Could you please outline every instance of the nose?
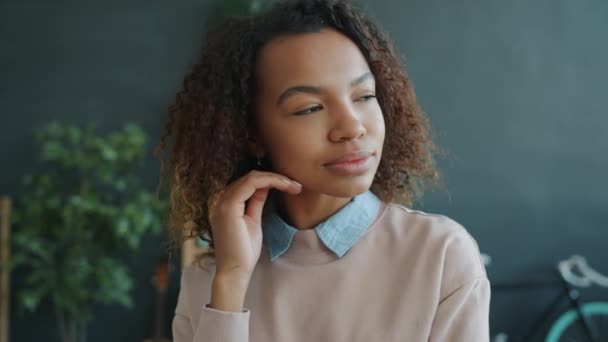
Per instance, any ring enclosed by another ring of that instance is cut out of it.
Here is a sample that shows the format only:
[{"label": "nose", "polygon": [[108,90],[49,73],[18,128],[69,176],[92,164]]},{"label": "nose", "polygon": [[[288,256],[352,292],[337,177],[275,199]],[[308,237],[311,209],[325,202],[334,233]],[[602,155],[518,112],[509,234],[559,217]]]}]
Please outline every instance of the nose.
[{"label": "nose", "polygon": [[329,133],[329,137],[330,141],[335,142],[347,141],[359,138],[364,136],[368,133],[360,115],[351,104],[343,104],[338,107],[334,107],[333,112],[334,121],[331,129]]}]

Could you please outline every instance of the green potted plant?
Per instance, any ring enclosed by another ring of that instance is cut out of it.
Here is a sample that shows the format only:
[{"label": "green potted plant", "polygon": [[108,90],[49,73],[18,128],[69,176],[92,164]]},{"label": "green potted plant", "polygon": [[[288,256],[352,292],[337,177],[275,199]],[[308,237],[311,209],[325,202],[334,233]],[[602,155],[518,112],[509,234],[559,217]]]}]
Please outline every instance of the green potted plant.
[{"label": "green potted plant", "polygon": [[46,300],[54,309],[61,340],[65,342],[86,341],[86,324],[92,317],[94,307],[99,304],[118,304],[125,307],[133,306],[130,293],[133,283],[125,258],[126,253],[136,250],[144,234],[160,231],[166,204],[140,184],[134,170],[146,152],[146,135],[136,124],[127,124],[120,130],[103,135],[97,134],[94,124],[83,128],[74,125],[52,122],[37,130],[35,134],[39,153],[39,165],[34,172],[24,177],[24,189],[15,202],[12,268],[21,270],[24,284],[19,284],[16,299],[21,312],[35,310]]}]

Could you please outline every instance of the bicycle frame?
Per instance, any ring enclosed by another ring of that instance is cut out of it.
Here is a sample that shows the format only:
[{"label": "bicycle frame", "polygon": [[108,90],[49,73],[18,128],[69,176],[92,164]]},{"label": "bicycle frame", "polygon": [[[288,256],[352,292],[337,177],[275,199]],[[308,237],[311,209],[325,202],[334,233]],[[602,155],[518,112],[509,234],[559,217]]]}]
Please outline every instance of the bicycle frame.
[{"label": "bicycle frame", "polygon": [[579,318],[584,330],[591,342],[600,342],[598,334],[593,328],[587,316],[583,314],[582,310],[582,306],[580,302],[580,291],[572,286],[562,275],[558,270],[559,278],[566,293],[571,305],[575,308]]},{"label": "bicycle frame", "polygon": [[548,307],[534,322],[523,336],[520,341],[531,341],[531,338],[539,334],[541,328],[545,327],[553,317],[553,314],[557,312],[567,299],[570,307],[575,308],[584,330],[590,342],[600,342],[597,333],[593,328],[587,317],[582,312],[582,305],[580,301],[580,291],[574,287],[563,278],[559,270],[556,270],[559,279],[559,283],[546,281],[532,282],[526,282],[510,284],[497,284],[494,288],[502,290],[512,290],[553,287],[559,286],[561,290],[557,297]]}]

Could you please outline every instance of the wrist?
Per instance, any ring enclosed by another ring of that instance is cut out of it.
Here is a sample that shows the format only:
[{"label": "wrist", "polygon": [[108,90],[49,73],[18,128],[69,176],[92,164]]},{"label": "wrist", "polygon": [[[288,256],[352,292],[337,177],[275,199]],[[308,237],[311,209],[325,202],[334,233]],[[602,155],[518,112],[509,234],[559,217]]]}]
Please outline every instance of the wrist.
[{"label": "wrist", "polygon": [[250,273],[217,270],[214,277],[214,282],[230,283],[235,285],[247,286],[251,277]]},{"label": "wrist", "polygon": [[218,310],[232,312],[242,312],[244,308],[244,301],[249,282],[248,277],[238,275],[231,275],[217,274],[213,280],[210,307]]}]

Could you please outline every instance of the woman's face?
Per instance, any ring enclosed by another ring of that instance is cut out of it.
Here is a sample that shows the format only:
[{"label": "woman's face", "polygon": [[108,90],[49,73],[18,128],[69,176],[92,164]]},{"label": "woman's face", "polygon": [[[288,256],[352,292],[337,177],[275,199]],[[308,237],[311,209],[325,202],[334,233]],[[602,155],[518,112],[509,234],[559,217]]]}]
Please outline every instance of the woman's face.
[{"label": "woman's face", "polygon": [[[375,82],[365,58],[355,44],[348,38],[334,29],[325,28],[318,33],[306,33],[281,36],[272,40],[263,47],[259,54],[257,68],[258,96],[256,100],[256,120],[258,127],[258,148],[271,162],[274,171],[300,182],[303,186],[303,190],[340,197],[348,197],[367,191],[372,184],[381,156],[385,134],[383,114],[375,96]],[[361,153],[356,159],[368,156],[366,160],[335,165],[331,161],[354,154]]]}]

